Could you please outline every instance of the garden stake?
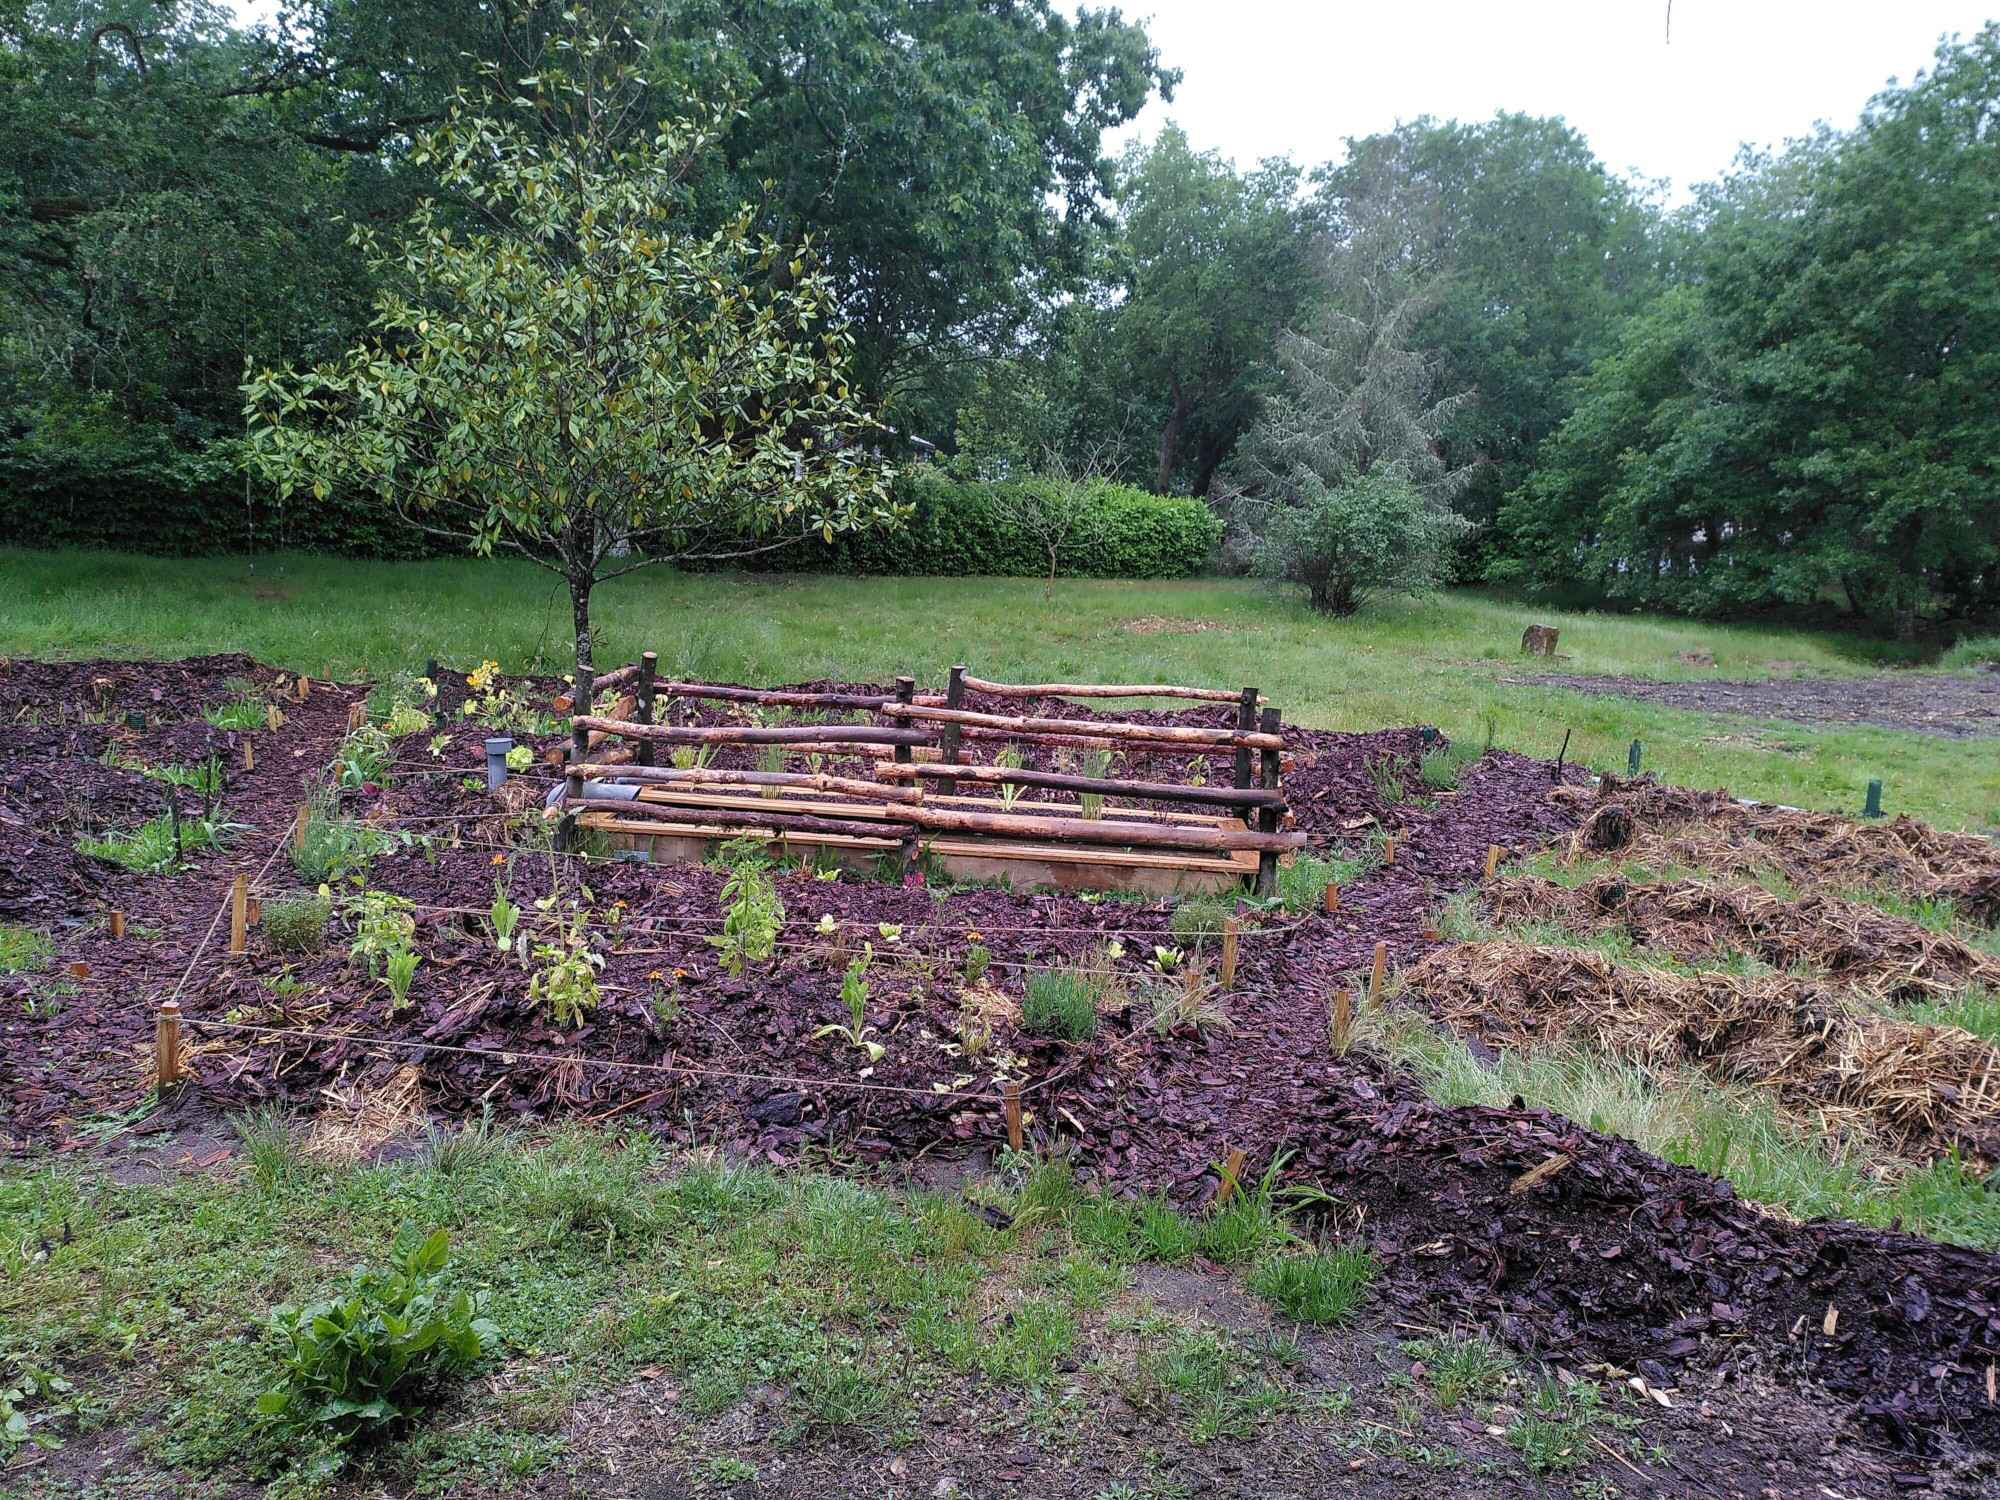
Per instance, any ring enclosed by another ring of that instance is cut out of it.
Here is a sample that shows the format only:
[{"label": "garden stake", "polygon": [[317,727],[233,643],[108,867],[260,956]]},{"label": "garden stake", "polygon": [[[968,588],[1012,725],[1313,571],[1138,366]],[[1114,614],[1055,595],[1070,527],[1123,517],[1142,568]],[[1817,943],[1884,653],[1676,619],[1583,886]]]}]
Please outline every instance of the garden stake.
[{"label": "garden stake", "polygon": [[68,967],[68,972],[71,977],[77,980],[84,980],[89,978],[91,972],[88,963],[81,961],[74,961]]},{"label": "garden stake", "polygon": [[[637,703],[635,714],[636,722],[649,725],[654,722],[658,653],[649,651],[642,653],[636,693]],[[633,749],[633,765],[648,766],[654,765],[654,744],[649,740],[642,739]]]},{"label": "garden stake", "polygon": [[1494,878],[1502,851],[1501,846],[1492,843],[1488,848],[1484,874],[1484,878],[1489,881]]},{"label": "garden stake", "polygon": [[1383,862],[1385,866],[1392,866],[1395,862],[1395,836],[1385,834]]},{"label": "garden stake", "polygon": [[253,927],[261,924],[261,898],[253,897],[249,898],[247,902],[246,917],[247,925]]},{"label": "garden stake", "polygon": [[1005,1113],[1010,1148],[1017,1152],[1023,1150],[1024,1142],[1020,1083],[1016,1081],[1007,1083],[1005,1091]]},{"label": "garden stake", "polygon": [[1882,801],[1883,782],[1879,779],[1871,779],[1868,784],[1865,805],[1861,816],[1869,818],[1879,818],[1883,816]]},{"label": "garden stake", "polygon": [[1224,917],[1220,966],[1220,985],[1224,991],[1233,990],[1237,961],[1239,919],[1234,913]]},{"label": "garden stake", "polygon": [[1323,896],[1325,912],[1332,913],[1336,911],[1338,899],[1338,886],[1336,882],[1328,881],[1325,885]]},{"label": "garden stake", "polygon": [[302,703],[308,700],[311,687],[311,678],[301,675],[297,680],[297,699]]},{"label": "garden stake", "polygon": [[243,768],[246,773],[254,771],[254,753],[250,740],[246,737],[243,746]]},{"label": "garden stake", "polygon": [[1635,778],[1639,775],[1642,762],[1642,746],[1640,741],[1636,739],[1630,743],[1628,751],[1628,774]]},{"label": "garden stake", "polygon": [[156,1092],[163,1095],[179,1080],[180,1010],[177,1001],[170,999],[161,1005],[156,1024]]},{"label": "garden stake", "polygon": [[1351,996],[1348,988],[1342,987],[1336,990],[1332,1020],[1332,1045],[1335,1053],[1344,1055],[1348,1049],[1348,1035],[1351,1022]]},{"label": "garden stake", "polygon": [[284,723],[284,717],[275,702],[267,703],[267,718],[268,728],[274,732]]},{"label": "garden stake", "polygon": [[1370,1008],[1379,1008],[1382,985],[1385,973],[1387,958],[1387,945],[1385,941],[1378,941],[1375,947],[1370,973],[1368,993],[1368,1004]]},{"label": "garden stake", "polygon": [[1224,1205],[1238,1185],[1245,1162],[1245,1154],[1240,1148],[1231,1148],[1222,1167],[1222,1180],[1215,1200],[1217,1207]]},{"label": "garden stake", "polygon": [[294,847],[303,851],[306,844],[309,813],[309,808],[301,805],[296,814],[293,838]]},{"label": "garden stake", "polygon": [[110,937],[115,940],[122,940],[125,935],[126,922],[124,912],[114,909],[109,913],[108,922]]},{"label": "garden stake", "polygon": [[243,955],[247,950],[247,929],[248,875],[238,874],[233,882],[231,900],[231,929],[230,952],[233,957]]}]

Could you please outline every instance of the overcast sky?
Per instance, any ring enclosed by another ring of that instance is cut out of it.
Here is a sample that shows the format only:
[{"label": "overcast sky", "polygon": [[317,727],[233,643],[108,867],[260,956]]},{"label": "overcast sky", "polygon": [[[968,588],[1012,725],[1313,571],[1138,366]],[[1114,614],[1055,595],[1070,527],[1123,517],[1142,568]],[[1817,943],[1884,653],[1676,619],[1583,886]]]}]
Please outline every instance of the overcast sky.
[{"label": "overcast sky", "polygon": [[1845,128],[1891,76],[1906,80],[1930,64],[1939,38],[1954,31],[1970,37],[2000,6],[1997,0],[1673,0],[1669,38],[1666,0],[1168,0],[1124,0],[1125,14],[1144,17],[1166,63],[1186,73],[1173,103],[1152,103],[1136,127],[1148,137],[1168,118],[1179,122],[1198,148],[1218,150],[1245,165],[1274,154],[1310,165],[1342,156],[1344,137],[1373,133],[1422,114],[1476,121],[1504,111],[1561,116],[1584,133],[1607,167],[1673,181],[1672,201],[1726,169],[1741,143],[1778,144],[1822,121]]}]

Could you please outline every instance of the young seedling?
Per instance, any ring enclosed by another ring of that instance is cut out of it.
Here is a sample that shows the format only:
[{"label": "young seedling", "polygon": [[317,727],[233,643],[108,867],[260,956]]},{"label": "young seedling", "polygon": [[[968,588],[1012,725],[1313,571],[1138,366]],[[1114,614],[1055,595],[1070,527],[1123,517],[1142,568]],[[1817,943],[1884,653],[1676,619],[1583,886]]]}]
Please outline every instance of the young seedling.
[{"label": "young seedling", "polygon": [[885,1055],[885,1047],[866,1038],[875,1028],[864,1025],[869,989],[865,976],[873,958],[872,944],[867,944],[863,955],[853,960],[848,967],[842,981],[841,998],[849,1013],[850,1023],[845,1026],[835,1023],[820,1027],[812,1034],[815,1039],[829,1035],[840,1035],[850,1046],[866,1052],[871,1067]]},{"label": "young seedling", "polygon": [[496,895],[490,910],[491,927],[497,952],[504,954],[511,946],[521,910],[508,900],[504,890],[496,881]]}]

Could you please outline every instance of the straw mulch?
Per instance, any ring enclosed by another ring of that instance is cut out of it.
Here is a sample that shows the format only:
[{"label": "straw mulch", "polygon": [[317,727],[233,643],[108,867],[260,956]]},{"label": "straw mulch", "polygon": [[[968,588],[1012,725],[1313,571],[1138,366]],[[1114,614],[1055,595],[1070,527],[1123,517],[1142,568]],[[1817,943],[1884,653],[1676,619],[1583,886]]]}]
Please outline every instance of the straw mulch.
[{"label": "straw mulch", "polygon": [[1942,996],[1978,983],[2000,989],[2000,961],[1981,953],[1950,933],[1935,932],[1872,905],[1814,892],[1788,902],[1755,885],[1685,880],[1636,884],[1608,874],[1572,888],[1532,875],[1500,878],[1481,888],[1486,907],[1497,922],[1551,922],[1580,937],[1616,928],[1638,943],[1687,961],[1741,951],[1783,970],[1801,966],[1887,1002]]},{"label": "straw mulch", "polygon": [[1403,975],[1402,992],[1420,996],[1433,1018],[1498,1048],[1582,1044],[1652,1067],[1696,1066],[1726,1081],[1767,1088],[1796,1117],[1837,1127],[1868,1129],[1892,1151],[1921,1162],[1954,1147],[1983,1162],[2000,1161],[2000,1050],[1959,1028],[1926,1026],[1853,1010],[1815,983],[1790,976],[1752,978],[1710,972],[1691,975],[1620,966],[1594,951],[1494,941],[1438,948]]},{"label": "straw mulch", "polygon": [[1969,919],[2000,926],[2000,844],[1980,836],[1938,830],[1905,815],[1880,823],[1860,823],[1835,815],[1736,802],[1725,790],[1699,791],[1662,785],[1649,775],[1628,783],[1606,775],[1597,787],[1563,786],[1552,794],[1583,820],[1567,845],[1572,860],[1614,855],[1655,866],[1676,865],[1733,877],[1775,871],[1801,891],[1881,890],[1912,899],[1951,899]]}]

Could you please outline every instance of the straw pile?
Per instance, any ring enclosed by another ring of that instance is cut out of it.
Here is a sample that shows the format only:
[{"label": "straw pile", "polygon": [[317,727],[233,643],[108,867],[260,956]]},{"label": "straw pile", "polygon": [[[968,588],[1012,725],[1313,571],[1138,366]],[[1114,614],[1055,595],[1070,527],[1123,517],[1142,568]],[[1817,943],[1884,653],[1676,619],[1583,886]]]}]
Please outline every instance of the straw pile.
[{"label": "straw pile", "polygon": [[1918,1161],[1933,1157],[1956,1145],[1967,1157],[2000,1161],[2000,1051],[1967,1032],[1852,1011],[1837,996],[1794,976],[1748,977],[1716,973],[1685,975],[1618,965],[1591,951],[1493,941],[1437,949],[1404,974],[1403,991],[1421,997],[1433,1017],[1498,1048],[1583,1044],[1650,1067],[1696,1066],[1723,1080],[1770,1089],[1795,1116],[1872,1130],[1889,1149]]},{"label": "straw pile", "polygon": [[1617,928],[1637,943],[1688,961],[1733,952],[1748,953],[1781,970],[1801,966],[1887,1002],[1947,995],[1976,983],[2000,989],[2000,960],[1984,955],[1950,933],[1937,932],[1871,905],[1814,892],[1788,902],[1755,885],[1685,880],[1635,884],[1610,874],[1571,888],[1532,875],[1497,879],[1481,889],[1493,919],[1505,923],[1550,922],[1579,937]]},{"label": "straw pile", "polygon": [[1651,865],[1696,868],[1727,876],[1775,871],[1800,891],[1882,890],[1913,899],[1950,899],[1971,919],[2000,926],[2000,845],[1977,835],[1940,831],[1906,815],[1878,824],[1862,824],[1835,815],[1736,803],[1725,790],[1699,791],[1661,785],[1649,776],[1627,783],[1606,775],[1596,788],[1565,786],[1551,794],[1583,819],[1567,848],[1572,861],[1614,854]]},{"label": "straw pile", "polygon": [[325,1108],[314,1120],[301,1149],[307,1157],[337,1166],[361,1161],[394,1138],[413,1129],[425,1115],[419,1067],[404,1064],[379,1086],[371,1087],[347,1078],[319,1091]]}]

